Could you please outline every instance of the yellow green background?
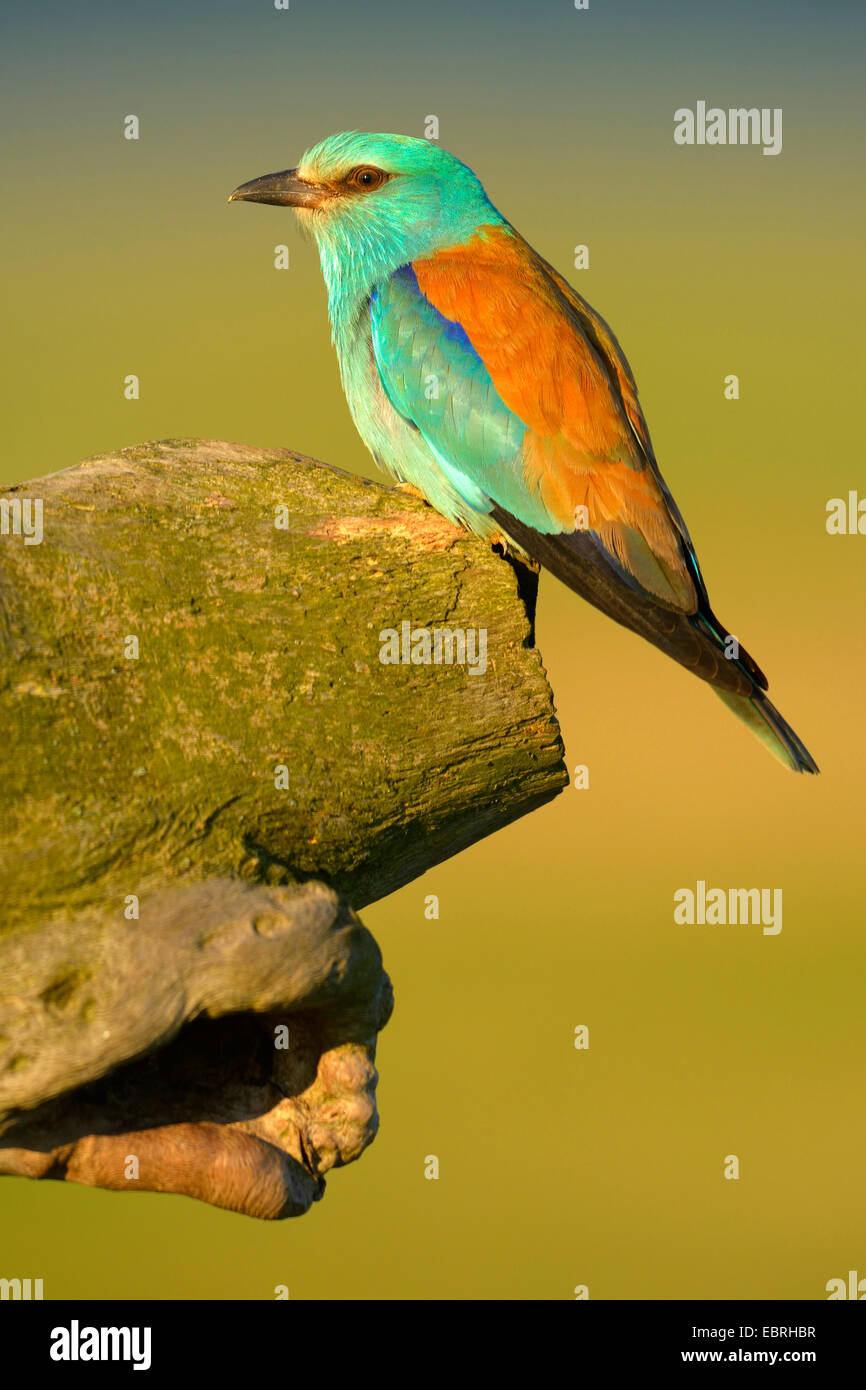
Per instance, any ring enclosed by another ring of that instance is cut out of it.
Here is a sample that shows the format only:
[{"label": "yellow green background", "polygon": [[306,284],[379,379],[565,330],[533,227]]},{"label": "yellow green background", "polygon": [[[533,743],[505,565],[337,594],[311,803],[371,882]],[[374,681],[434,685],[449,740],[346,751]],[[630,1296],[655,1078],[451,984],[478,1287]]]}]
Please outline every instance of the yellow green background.
[{"label": "yellow green background", "polygon": [[[397,1009],[379,1045],[381,1134],[359,1163],[330,1177],[325,1200],[302,1219],[268,1226],[180,1199],[7,1179],[0,1183],[0,1276],[43,1277],[46,1297],[268,1298],[284,1283],[293,1298],[570,1298],[579,1283],[595,1298],[824,1298],[827,1279],[866,1269],[863,979],[864,537],[826,535],[826,500],[866,486],[862,460],[862,13],[848,3],[590,3],[367,3],[163,3],[44,3],[4,15],[3,481],[19,481],[143,439],[189,434],[291,448],[375,476],[342,399],[316,257],[286,210],[225,204],[236,183],[292,164],[318,138],[345,127],[423,135],[425,116],[438,115],[441,142],[477,170],[494,202],[611,323],[633,366],[662,468],[693,533],[715,608],[771,676],[771,693],[823,767],[820,779],[797,778],[780,767],[700,683],[544,577],[537,633],[562,724],[569,766],[588,764],[591,780],[365,911],[395,985]],[[784,108],[784,152],[674,146],[673,110],[696,103]],[[672,893],[701,879],[718,886],[783,888],[784,930],[675,926]],[[140,141],[121,138],[126,114],[141,117]],[[273,246],[290,245],[291,269],[273,269]],[[140,375],[141,400],[123,400],[126,374]],[[740,1181],[723,1180],[724,1157],[739,1155]],[[572,269],[576,244],[589,245],[590,269]],[[573,1049],[575,1025],[589,1025],[590,1050]],[[726,374],[740,376],[740,400],[724,400]],[[424,1180],[425,1155],[439,1155],[440,1180]],[[440,920],[424,918],[427,894],[439,895]]]}]

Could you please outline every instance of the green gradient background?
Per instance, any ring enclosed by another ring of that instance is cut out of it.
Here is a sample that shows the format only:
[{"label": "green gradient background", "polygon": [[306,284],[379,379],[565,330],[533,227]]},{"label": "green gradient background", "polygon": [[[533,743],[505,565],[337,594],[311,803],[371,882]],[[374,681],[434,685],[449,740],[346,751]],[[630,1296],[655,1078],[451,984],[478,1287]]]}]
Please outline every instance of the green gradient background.
[{"label": "green gradient background", "polygon": [[[584,1282],[593,1298],[823,1298],[827,1279],[866,1267],[863,991],[864,539],[825,534],[825,501],[865,484],[855,409],[862,396],[862,86],[863,16],[853,6],[779,3],[539,4],[294,4],[186,3],[43,4],[4,20],[4,481],[25,479],[143,439],[187,434],[285,446],[373,475],[340,393],[316,257],[284,210],[225,205],[237,182],[292,164],[313,141],[343,127],[422,134],[425,115],[439,115],[442,142],[478,171],[494,201],[612,324],[635,370],[659,459],[696,542],[716,610],[771,675],[771,692],[824,769],[817,781],[786,774],[698,682],[544,577],[538,637],[562,722],[569,766],[588,763],[591,781],[364,912],[396,986],[397,1010],[380,1043],[382,1132],[359,1164],[331,1176],[325,1200],[302,1220],[268,1226],[177,1198],[5,1180],[0,1186],[0,1275],[44,1277],[46,1297],[268,1298],[284,1282],[294,1298],[567,1298]],[[703,99],[722,106],[784,107],[784,152],[770,159],[756,148],[678,149],[672,139],[674,109]],[[672,892],[701,878],[715,885],[782,887],[784,931],[674,926]],[[273,246],[290,244],[291,271],[273,270]],[[141,141],[122,140],[122,118],[140,115]],[[123,377],[140,375],[142,400],[123,401]],[[586,242],[592,269],[572,270],[572,247]],[[740,1156],[741,1181],[722,1180],[727,1153]],[[723,400],[726,373],[740,375],[741,400]],[[440,921],[424,920],[425,894],[440,895]],[[590,1051],[573,1050],[576,1024],[590,1026]],[[424,1181],[426,1154],[440,1156],[440,1181]]]}]

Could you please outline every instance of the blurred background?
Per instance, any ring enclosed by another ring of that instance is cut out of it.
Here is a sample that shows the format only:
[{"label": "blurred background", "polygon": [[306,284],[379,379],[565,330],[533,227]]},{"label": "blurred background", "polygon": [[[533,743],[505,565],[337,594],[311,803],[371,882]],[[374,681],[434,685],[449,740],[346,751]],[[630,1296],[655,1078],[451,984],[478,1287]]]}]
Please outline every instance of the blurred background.
[{"label": "blurred background", "polygon": [[[21,481],[145,439],[191,435],[291,448],[375,477],[343,402],[316,257],[286,210],[225,203],[237,183],[296,163],[306,147],[342,128],[424,135],[425,118],[438,116],[441,142],[477,171],[494,202],[611,324],[634,368],[661,467],[692,531],[716,611],[770,675],[771,694],[816,757],[824,775],[800,779],[782,769],[702,684],[544,576],[537,635],[561,719],[569,767],[586,763],[591,780],[364,912],[396,987],[397,1009],[379,1044],[381,1134],[359,1163],[330,1177],[325,1200],[300,1220],[266,1225],[177,1198],[5,1179],[0,1185],[0,1275],[43,1277],[46,1297],[266,1299],[283,1283],[293,1298],[567,1299],[584,1283],[593,1298],[824,1298],[827,1279],[866,1269],[863,973],[864,537],[827,535],[826,502],[866,483],[853,418],[863,379],[862,7],[786,0],[632,3],[406,3],[293,0],[285,13],[268,1],[44,2],[3,14],[4,388],[2,482]],[[707,105],[783,108],[783,151],[674,146],[673,111]],[[673,892],[696,884],[783,888],[784,930],[674,925]],[[274,270],[274,245],[290,245],[290,269]],[[122,138],[127,114],[140,117],[140,140]],[[140,376],[140,400],[123,399],[127,374]],[[740,1157],[740,1180],[723,1179],[727,1154]],[[590,269],[574,270],[575,245],[589,246]],[[439,1156],[440,1180],[424,1180],[426,1155]],[[724,378],[739,376],[740,400],[725,400]],[[425,920],[424,898],[439,896],[439,921]],[[589,1026],[589,1051],[572,1045],[578,1024]]]}]

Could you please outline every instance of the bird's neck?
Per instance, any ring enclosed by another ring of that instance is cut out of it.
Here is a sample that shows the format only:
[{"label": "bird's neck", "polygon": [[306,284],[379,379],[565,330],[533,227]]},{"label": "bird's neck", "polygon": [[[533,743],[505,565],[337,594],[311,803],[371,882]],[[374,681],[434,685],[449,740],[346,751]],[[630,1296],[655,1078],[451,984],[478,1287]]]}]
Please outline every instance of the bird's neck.
[{"label": "bird's neck", "polygon": [[335,341],[339,347],[344,332],[352,332],[360,313],[364,311],[373,292],[382,287],[399,268],[442,250],[465,244],[483,227],[505,223],[500,214],[485,199],[461,218],[450,217],[447,235],[433,221],[416,223],[408,235],[405,228],[392,227],[383,219],[376,227],[361,227],[346,217],[315,228],[322,271],[328,294],[329,313]]},{"label": "bird's neck", "polygon": [[335,341],[339,347],[339,340],[356,321],[367,301],[374,286],[371,282],[369,268],[342,254],[340,249],[329,242],[321,241],[319,245],[320,262],[328,296],[328,308]]}]

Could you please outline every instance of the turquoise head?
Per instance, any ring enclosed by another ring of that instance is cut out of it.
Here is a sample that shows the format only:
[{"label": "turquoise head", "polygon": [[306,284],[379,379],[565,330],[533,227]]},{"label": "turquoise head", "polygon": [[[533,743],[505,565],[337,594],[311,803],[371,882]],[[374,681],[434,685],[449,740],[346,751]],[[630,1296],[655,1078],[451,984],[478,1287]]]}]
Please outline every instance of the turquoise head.
[{"label": "turquoise head", "polygon": [[235,190],[230,198],[294,207],[305,230],[313,236],[318,247],[334,322],[355,310],[357,303],[400,266],[446,248],[464,244],[481,225],[501,224],[504,220],[490,202],[476,176],[466,165],[431,141],[398,135],[345,132],[324,140],[305,153],[296,168],[255,179]]}]

